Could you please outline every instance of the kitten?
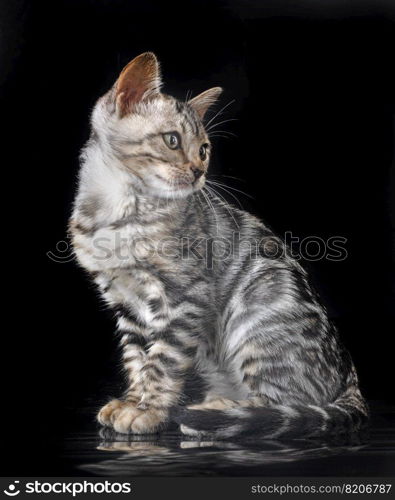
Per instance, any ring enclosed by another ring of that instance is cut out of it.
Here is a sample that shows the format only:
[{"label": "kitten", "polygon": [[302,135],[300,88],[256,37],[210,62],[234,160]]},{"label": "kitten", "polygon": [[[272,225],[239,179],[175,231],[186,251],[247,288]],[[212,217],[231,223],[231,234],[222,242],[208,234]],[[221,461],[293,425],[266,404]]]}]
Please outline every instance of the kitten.
[{"label": "kitten", "polygon": [[[120,433],[156,433],[174,419],[184,434],[222,438],[254,432],[268,438],[304,437],[357,430],[366,423],[368,411],[358,386],[357,376],[349,355],[339,342],[337,334],[299,264],[288,255],[283,245],[264,224],[251,215],[228,205],[214,196],[209,198],[203,190],[211,151],[211,144],[203,123],[204,115],[221,93],[221,88],[212,88],[185,103],[160,92],[161,79],[157,60],[153,53],[143,53],[124,68],[112,89],[97,101],[91,118],[92,134],[83,151],[78,191],[70,224],[74,250],[80,264],[92,277],[106,302],[116,316],[127,383],[125,395],[105,405],[98,414],[98,421]],[[274,246],[282,251],[274,255],[268,250]],[[222,246],[228,250],[218,259]]]}]

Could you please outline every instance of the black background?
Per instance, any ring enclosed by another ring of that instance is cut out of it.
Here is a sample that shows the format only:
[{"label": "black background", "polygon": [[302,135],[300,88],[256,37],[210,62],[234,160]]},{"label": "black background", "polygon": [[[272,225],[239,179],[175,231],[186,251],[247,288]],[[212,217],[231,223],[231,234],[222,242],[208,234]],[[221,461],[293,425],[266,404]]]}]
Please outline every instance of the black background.
[{"label": "black background", "polygon": [[117,356],[111,315],[105,311],[92,286],[75,263],[55,263],[46,252],[56,252],[56,242],[66,239],[66,229],[76,185],[79,150],[88,136],[88,116],[96,99],[111,86],[124,64],[146,49],[154,51],[162,63],[165,91],[184,99],[188,89],[196,94],[216,84],[226,88],[218,108],[235,98],[222,117],[238,119],[223,126],[238,137],[215,139],[212,172],[239,178],[217,178],[253,196],[253,200],[235,192],[245,208],[261,216],[280,236],[291,230],[294,236],[346,237],[348,258],[341,262],[322,260],[306,264],[355,361],[364,393],[369,399],[389,401],[393,388],[394,293],[392,288],[394,211],[390,177],[394,161],[395,55],[395,6],[393,2],[223,1],[190,1],[178,2],[107,0],[1,2],[2,43],[1,58],[3,159],[2,193],[7,205],[3,213],[6,258],[3,271],[11,274],[10,284],[2,289],[11,301],[4,314],[10,321],[3,334],[8,344],[3,351],[4,413],[9,417],[15,455],[22,451],[40,457],[68,430],[81,424],[94,426],[85,406],[99,406],[104,396],[117,394],[117,387],[107,388],[116,371]]}]

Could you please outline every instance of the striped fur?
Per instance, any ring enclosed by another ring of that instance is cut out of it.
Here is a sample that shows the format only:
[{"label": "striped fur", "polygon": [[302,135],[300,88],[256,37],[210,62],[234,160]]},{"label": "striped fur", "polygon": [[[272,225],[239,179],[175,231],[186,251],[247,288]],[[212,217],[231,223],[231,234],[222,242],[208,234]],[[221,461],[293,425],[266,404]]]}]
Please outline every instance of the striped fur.
[{"label": "striped fur", "polygon": [[[194,436],[210,434],[219,439],[255,432],[270,438],[317,435],[358,429],[366,423],[367,409],[358,387],[358,381],[351,359],[340,343],[336,332],[301,266],[284,251],[273,257],[259,244],[254,255],[247,243],[272,242],[284,250],[282,242],[258,219],[226,204],[214,196],[207,197],[204,187],[211,146],[203,121],[205,113],[219,95],[220,88],[210,89],[186,103],[160,93],[159,66],[153,53],[144,53],[128,64],[111,90],[97,102],[92,114],[92,135],[83,151],[78,191],[70,224],[74,250],[80,264],[91,275],[107,305],[115,312],[128,388],[124,395],[104,406],[98,416],[99,422],[121,433],[152,433],[165,428],[171,419],[179,422],[182,433]],[[213,258],[213,241],[225,241],[229,251],[222,258]]]}]

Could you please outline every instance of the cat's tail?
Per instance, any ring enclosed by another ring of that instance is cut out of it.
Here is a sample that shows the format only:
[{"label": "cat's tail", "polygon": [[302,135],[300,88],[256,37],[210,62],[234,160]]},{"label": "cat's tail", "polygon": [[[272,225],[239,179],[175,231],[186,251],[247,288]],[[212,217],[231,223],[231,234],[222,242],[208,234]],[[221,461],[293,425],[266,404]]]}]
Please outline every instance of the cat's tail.
[{"label": "cat's tail", "polygon": [[239,407],[222,410],[186,409],[179,414],[176,419],[183,434],[199,438],[208,437],[212,439],[223,439],[256,435],[266,439],[281,439],[312,438],[343,434],[348,435],[359,431],[366,426],[368,419],[368,409],[362,395],[343,395],[332,403],[321,406],[307,405],[297,405],[291,406],[275,405],[268,407],[259,407],[247,408]]}]

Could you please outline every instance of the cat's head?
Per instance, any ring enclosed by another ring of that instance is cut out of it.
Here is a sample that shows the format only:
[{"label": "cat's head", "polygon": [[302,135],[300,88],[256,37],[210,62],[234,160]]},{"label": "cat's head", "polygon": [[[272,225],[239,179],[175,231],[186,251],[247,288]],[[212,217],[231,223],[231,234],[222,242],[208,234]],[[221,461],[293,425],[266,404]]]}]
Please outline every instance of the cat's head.
[{"label": "cat's head", "polygon": [[134,59],[123,69],[111,90],[98,100],[92,115],[92,127],[107,154],[117,158],[119,167],[130,175],[134,183],[143,194],[165,198],[184,197],[203,187],[210,157],[211,145],[202,121],[209,107],[216,101],[222,90],[218,87],[212,88],[186,102],[181,101],[160,92],[161,82],[159,64],[154,54],[147,51]]}]

